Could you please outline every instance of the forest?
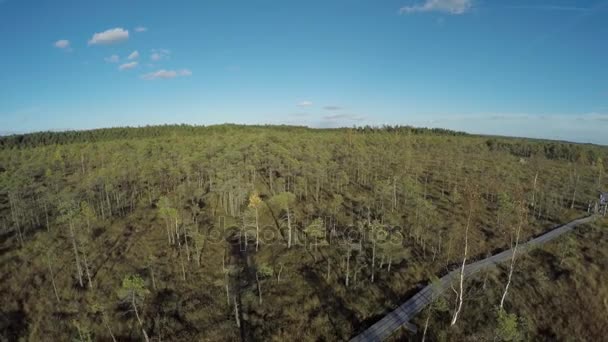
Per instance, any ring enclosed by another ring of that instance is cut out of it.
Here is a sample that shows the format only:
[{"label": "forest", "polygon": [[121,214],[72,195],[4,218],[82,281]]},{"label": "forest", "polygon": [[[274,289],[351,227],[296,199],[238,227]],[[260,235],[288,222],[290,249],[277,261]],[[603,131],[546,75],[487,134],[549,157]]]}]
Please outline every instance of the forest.
[{"label": "forest", "polygon": [[[395,126],[316,129],[294,126],[246,126],[229,124],[213,126],[172,125],[25,134],[0,137],[0,341],[345,341],[358,334],[432,281],[461,265],[513,247],[568,221],[594,213],[600,191],[608,191],[608,147],[542,140],[472,135],[448,130]],[[596,219],[570,234],[518,257],[516,261],[465,279],[416,317],[417,334],[402,330],[393,339],[441,341],[600,340],[608,333],[608,219],[600,213]]]}]

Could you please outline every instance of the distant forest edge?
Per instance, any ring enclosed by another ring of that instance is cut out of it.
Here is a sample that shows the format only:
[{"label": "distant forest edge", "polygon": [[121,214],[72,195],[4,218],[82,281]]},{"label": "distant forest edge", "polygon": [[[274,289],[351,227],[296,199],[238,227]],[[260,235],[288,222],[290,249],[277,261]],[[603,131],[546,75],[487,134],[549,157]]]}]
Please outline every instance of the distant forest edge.
[{"label": "distant forest edge", "polygon": [[214,125],[208,126],[179,124],[181,125],[165,125],[134,127],[121,127],[86,130],[73,130],[57,132],[49,131],[12,135],[0,137],[0,147],[4,148],[25,147],[33,147],[47,145],[105,141],[121,139],[144,138],[153,138],[176,135],[188,136],[202,134],[224,134],[255,131],[256,130],[276,130],[300,132],[311,131],[339,131],[352,130],[365,133],[380,132],[386,132],[422,135],[447,135],[454,136],[467,135],[467,133],[438,128],[419,128],[408,126],[386,126],[376,127],[368,126],[349,128],[330,128],[320,129],[303,126],[283,125],[250,125],[228,124]]},{"label": "distant forest edge", "polygon": [[63,145],[75,143],[87,143],[126,139],[138,139],[159,138],[177,135],[182,136],[192,136],[202,134],[234,134],[258,131],[262,133],[266,130],[280,130],[284,132],[349,132],[368,134],[405,134],[435,136],[464,136],[481,138],[485,139],[484,143],[490,151],[501,151],[519,157],[543,156],[548,159],[593,164],[599,158],[608,159],[608,149],[595,145],[546,140],[504,137],[495,137],[475,135],[453,130],[438,128],[421,128],[409,126],[364,126],[348,128],[326,128],[322,129],[303,126],[281,125],[250,125],[228,124],[206,126],[180,124],[182,125],[165,125],[134,127],[121,127],[86,130],[76,130],[57,132],[48,131],[25,134],[19,134],[0,137],[0,149],[25,148],[52,145]]}]

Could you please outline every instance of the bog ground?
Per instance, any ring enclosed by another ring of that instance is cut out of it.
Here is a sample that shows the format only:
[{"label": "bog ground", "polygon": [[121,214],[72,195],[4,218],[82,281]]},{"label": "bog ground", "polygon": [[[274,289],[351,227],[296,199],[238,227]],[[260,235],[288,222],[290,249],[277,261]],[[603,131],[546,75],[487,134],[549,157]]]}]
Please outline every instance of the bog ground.
[{"label": "bog ground", "polygon": [[[299,127],[222,125],[209,127],[171,126],[108,129],[82,132],[44,133],[0,138],[0,279],[0,335],[2,340],[207,341],[329,341],[350,339],[443,274],[527,240],[593,210],[601,189],[606,190],[608,148],[559,142],[475,136],[450,131],[396,127],[317,130]],[[391,338],[399,340],[519,340],[601,340],[606,334],[608,311],[606,285],[606,217],[600,218],[540,248],[519,252],[514,260],[454,283],[452,289],[414,319],[418,333],[399,332]]]}]

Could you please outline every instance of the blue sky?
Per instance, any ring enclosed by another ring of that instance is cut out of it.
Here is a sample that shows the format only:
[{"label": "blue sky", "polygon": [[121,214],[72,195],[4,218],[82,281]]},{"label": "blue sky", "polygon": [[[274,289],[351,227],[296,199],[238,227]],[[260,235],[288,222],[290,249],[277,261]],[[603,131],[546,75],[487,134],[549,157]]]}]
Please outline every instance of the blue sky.
[{"label": "blue sky", "polygon": [[376,124],[405,124],[456,129],[476,133],[526,136],[608,144],[608,1],[602,0],[389,0],[257,1],[214,0],[196,1],[112,0],[0,0],[0,65],[0,133],[171,123],[212,124],[228,122],[243,123],[285,123],[324,127]]}]

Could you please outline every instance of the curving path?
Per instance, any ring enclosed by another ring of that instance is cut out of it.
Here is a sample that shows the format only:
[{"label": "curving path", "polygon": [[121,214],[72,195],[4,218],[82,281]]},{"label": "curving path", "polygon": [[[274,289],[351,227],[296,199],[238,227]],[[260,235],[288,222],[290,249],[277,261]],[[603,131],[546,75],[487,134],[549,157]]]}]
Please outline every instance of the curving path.
[{"label": "curving path", "polygon": [[[458,281],[461,268],[459,267],[441,278],[437,284],[429,284],[423,289],[396,309],[385,316],[360,334],[352,338],[350,342],[369,341],[383,341],[402,326],[404,326],[411,331],[416,332],[416,327],[409,322],[413,317],[421,311],[442,293],[447,289],[449,289],[453,279]],[[593,220],[594,216],[587,216],[573,221],[558,227],[540,236],[519,245],[520,252],[542,244],[572,230],[577,226]],[[487,258],[466,265],[464,271],[465,277],[472,275],[483,269],[501,262],[508,260],[512,257],[513,250],[510,249]]]}]

